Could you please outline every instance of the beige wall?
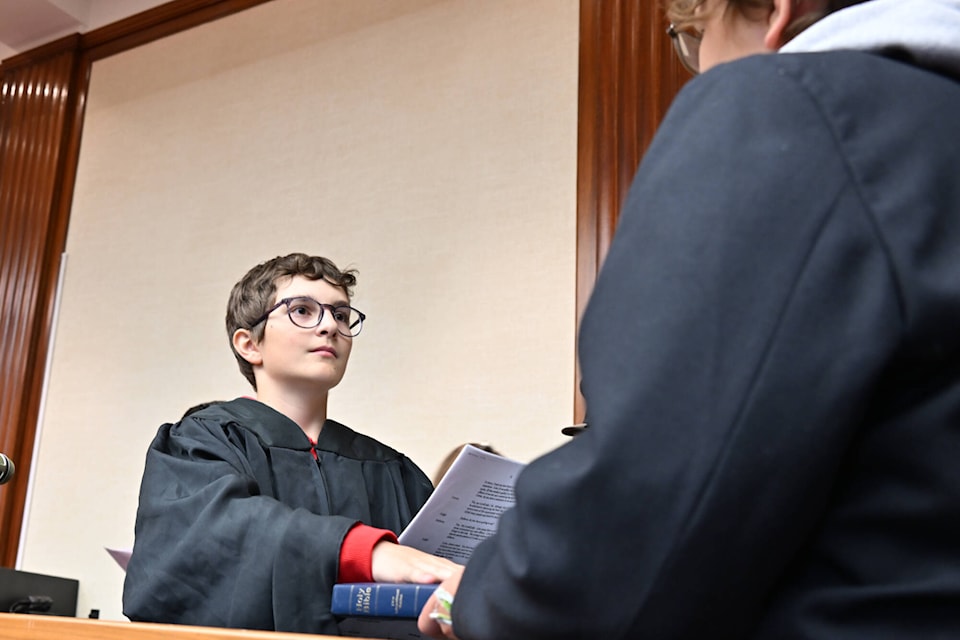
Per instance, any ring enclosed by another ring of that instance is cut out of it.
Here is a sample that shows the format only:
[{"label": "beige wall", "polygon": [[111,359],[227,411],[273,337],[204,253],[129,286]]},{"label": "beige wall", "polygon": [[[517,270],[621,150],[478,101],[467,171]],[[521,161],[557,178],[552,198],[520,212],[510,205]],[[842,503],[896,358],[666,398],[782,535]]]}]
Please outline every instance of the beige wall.
[{"label": "beige wall", "polygon": [[574,316],[578,1],[570,0],[279,0],[105,60],[94,65],[33,486],[26,515],[19,568],[80,579],[80,615],[96,607],[106,619],[121,619],[122,573],[102,547],[131,547],[138,488],[146,448],[160,423],[175,420],[189,404],[251,393],[229,350],[222,322],[226,297],[232,284],[254,263],[295,250],[321,254],[360,271],[355,306],[369,314],[344,382],[331,394],[330,416],[406,452],[430,475],[446,453],[462,441],[481,440],[525,461],[565,441],[558,429],[572,419]]}]

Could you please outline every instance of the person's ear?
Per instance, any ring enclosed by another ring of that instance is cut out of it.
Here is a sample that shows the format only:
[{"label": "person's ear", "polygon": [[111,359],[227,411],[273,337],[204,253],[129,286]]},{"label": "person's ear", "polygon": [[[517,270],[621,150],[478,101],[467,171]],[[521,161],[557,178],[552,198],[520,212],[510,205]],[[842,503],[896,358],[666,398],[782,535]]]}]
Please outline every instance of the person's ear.
[{"label": "person's ear", "polygon": [[764,39],[764,46],[771,51],[778,51],[787,41],[786,32],[788,27],[794,20],[797,15],[797,11],[794,5],[795,0],[773,0],[773,8],[768,18],[767,25],[767,29]]},{"label": "person's ear", "polygon": [[232,344],[237,353],[253,366],[262,365],[263,358],[258,345],[252,335],[250,329],[236,329],[232,337]]}]

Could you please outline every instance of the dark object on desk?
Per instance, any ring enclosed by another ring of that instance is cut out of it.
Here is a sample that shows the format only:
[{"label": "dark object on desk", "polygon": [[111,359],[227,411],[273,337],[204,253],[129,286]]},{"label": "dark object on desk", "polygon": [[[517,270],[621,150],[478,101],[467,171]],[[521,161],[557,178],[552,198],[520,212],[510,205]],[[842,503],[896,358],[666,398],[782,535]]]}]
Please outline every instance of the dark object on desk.
[{"label": "dark object on desk", "polygon": [[9,609],[9,613],[46,613],[50,611],[54,600],[51,597],[43,595],[31,595],[20,599],[14,602]]},{"label": "dark object on desk", "polygon": [[437,589],[438,584],[386,583],[341,583],[334,585],[332,593],[331,612],[338,617],[339,633],[343,636],[400,640],[414,640],[422,637],[417,628],[417,617],[429,597]]},{"label": "dark object on desk", "polygon": [[33,613],[48,615],[75,617],[79,584],[77,580],[32,573],[5,568],[0,568],[0,612]]}]

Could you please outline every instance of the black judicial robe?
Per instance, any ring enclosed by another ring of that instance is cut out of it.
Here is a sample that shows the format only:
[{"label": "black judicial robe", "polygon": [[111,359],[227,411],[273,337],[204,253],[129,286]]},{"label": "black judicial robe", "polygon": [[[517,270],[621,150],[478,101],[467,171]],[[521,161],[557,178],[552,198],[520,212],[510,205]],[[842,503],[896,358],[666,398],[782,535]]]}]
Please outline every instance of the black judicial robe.
[{"label": "black judicial robe", "polygon": [[316,445],[318,461],[314,461],[309,440],[295,422],[258,401],[242,398],[198,411],[176,424],[163,424],[148,451],[135,527],[136,537],[124,584],[123,611],[132,620],[226,627],[337,634],[336,623],[329,611],[331,589],[337,578],[340,547],[345,534],[357,522],[399,533],[429,496],[433,486],[423,472],[406,456],[337,422],[327,420]]}]

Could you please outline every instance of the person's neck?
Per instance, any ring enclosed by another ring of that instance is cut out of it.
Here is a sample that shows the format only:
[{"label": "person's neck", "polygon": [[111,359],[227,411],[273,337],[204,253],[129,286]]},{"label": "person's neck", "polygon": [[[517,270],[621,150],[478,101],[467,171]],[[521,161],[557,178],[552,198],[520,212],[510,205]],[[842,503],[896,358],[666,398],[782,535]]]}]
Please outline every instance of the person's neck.
[{"label": "person's neck", "polygon": [[256,399],[288,417],[298,425],[311,440],[315,442],[318,438],[327,416],[327,391],[318,391],[314,389],[302,392],[295,392],[279,389],[269,383],[263,384],[258,381],[258,386]]}]

